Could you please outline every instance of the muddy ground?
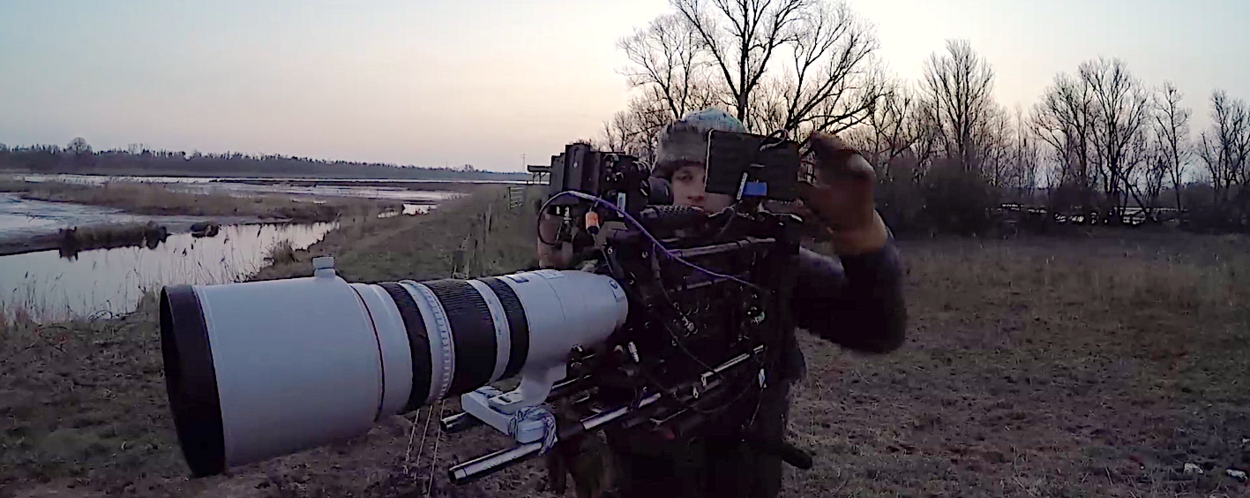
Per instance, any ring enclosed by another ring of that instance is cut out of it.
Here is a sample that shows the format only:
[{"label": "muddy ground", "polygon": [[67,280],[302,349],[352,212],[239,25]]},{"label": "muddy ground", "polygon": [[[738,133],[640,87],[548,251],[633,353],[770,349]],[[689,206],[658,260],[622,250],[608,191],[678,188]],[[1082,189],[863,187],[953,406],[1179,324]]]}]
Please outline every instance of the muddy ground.
[{"label": "muddy ground", "polygon": [[[801,333],[809,370],[797,392],[789,438],[815,454],[812,471],[786,471],[786,496],[1238,496],[1250,494],[1247,484],[1227,474],[1228,469],[1250,471],[1250,399],[1246,377],[1250,351],[1250,259],[1247,238],[1127,231],[1091,235],[1003,240],[948,239],[900,242],[909,265],[910,335],[904,349],[887,356],[856,356]],[[356,440],[233,470],[230,475],[191,480],[177,447],[165,397],[154,307],[150,303],[120,320],[13,328],[0,338],[0,496],[426,496],[548,496],[542,464],[535,460],[461,488],[447,484],[446,467],[500,447],[507,441],[480,429],[453,437],[421,436],[429,410],[421,410],[413,431],[412,414],[387,420]],[[362,249],[344,272],[381,278],[404,274],[400,245],[423,231],[417,226],[359,232],[377,257]],[[438,230],[470,230],[464,223],[448,223]],[[1187,462],[1202,470],[1184,473]],[[434,245],[445,256],[449,245]]]}]

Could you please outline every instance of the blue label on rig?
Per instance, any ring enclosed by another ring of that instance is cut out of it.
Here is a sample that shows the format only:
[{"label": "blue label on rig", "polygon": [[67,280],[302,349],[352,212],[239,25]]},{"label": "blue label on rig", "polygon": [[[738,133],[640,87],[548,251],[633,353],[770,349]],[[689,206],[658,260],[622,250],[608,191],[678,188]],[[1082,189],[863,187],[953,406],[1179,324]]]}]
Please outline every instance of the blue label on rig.
[{"label": "blue label on rig", "polygon": [[742,195],[747,196],[758,197],[767,195],[767,183],[759,181],[747,181],[743,187]]}]

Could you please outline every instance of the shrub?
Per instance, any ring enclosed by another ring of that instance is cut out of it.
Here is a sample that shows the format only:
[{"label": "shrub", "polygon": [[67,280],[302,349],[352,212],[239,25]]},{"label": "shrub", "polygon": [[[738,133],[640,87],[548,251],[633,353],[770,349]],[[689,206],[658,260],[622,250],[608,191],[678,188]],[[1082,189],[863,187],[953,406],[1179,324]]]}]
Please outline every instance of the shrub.
[{"label": "shrub", "polygon": [[922,188],[924,203],[924,218],[932,229],[966,235],[980,234],[991,227],[990,210],[998,205],[999,196],[978,171],[964,168],[959,161],[951,159],[937,162],[930,168],[924,179]]}]

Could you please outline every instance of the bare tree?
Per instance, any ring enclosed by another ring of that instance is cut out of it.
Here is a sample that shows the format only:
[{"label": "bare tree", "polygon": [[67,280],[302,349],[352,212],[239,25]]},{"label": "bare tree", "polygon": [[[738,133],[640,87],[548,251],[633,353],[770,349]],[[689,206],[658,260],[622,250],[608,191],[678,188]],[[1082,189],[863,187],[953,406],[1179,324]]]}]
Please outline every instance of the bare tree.
[{"label": "bare tree", "polygon": [[1147,97],[1140,84],[1128,71],[1126,65],[1121,59],[1098,59],[1080,64],[1079,73],[1082,80],[1089,88],[1095,117],[1092,136],[1104,197],[1106,215],[1118,217],[1127,203],[1127,193],[1134,193],[1130,179],[1137,162],[1130,160],[1130,153],[1135,141],[1143,140],[1139,134],[1145,124],[1148,110]]},{"label": "bare tree", "polygon": [[1014,130],[1009,116],[1003,107],[992,103],[986,111],[984,119],[980,120],[972,132],[972,143],[976,144],[978,149],[976,153],[986,180],[990,185],[1001,190],[1011,187],[1014,183],[1011,159],[1011,151],[1013,146]]},{"label": "bare tree", "polygon": [[[1122,216],[1131,196],[1147,217],[1153,218],[1161,179],[1151,177],[1158,153],[1157,140],[1151,137],[1148,126],[1143,125],[1129,138],[1122,160],[1121,188],[1115,202],[1118,209],[1117,214]],[[1154,194],[1149,190],[1155,188]]]},{"label": "bare tree", "polygon": [[918,94],[915,106],[915,117],[916,139],[912,149],[916,156],[918,173],[923,175],[935,161],[939,154],[945,150],[945,142],[940,123],[935,107],[928,102],[922,89]]},{"label": "bare tree", "polygon": [[601,138],[595,141],[595,145],[604,149],[612,151],[625,152],[631,144],[631,132],[632,125],[629,121],[629,115],[624,111],[618,111],[611,120],[603,122],[603,128]]},{"label": "bare tree", "polygon": [[790,91],[789,87],[783,78],[774,77],[770,78],[766,77],[756,86],[751,97],[747,121],[744,122],[748,129],[758,131],[762,133],[771,133],[777,130],[784,130],[788,119],[786,100]]},{"label": "bare tree", "polygon": [[1233,190],[1239,185],[1244,189],[1250,181],[1250,171],[1245,164],[1250,157],[1250,114],[1245,101],[1230,98],[1224,90],[1215,90],[1211,96],[1212,120],[1211,128],[1201,134],[1200,141],[1199,155],[1208,170],[1215,196],[1215,203],[1217,208],[1225,206]]},{"label": "bare tree", "polygon": [[634,34],[619,41],[618,46],[633,64],[625,73],[631,86],[642,89],[665,105],[673,120],[679,119],[689,112],[703,108],[710,104],[713,97],[706,72],[711,67],[701,48],[701,42],[697,34],[691,31],[679,15],[671,14],[658,17],[645,28],[636,30]]},{"label": "bare tree", "polygon": [[819,103],[809,116],[794,118],[799,131],[810,130],[838,134],[864,122],[882,97],[890,91],[888,80],[881,66],[873,61],[868,69],[857,73],[853,80],[843,80],[837,92]]},{"label": "bare tree", "polygon": [[792,134],[815,130],[840,132],[865,120],[884,89],[872,55],[879,47],[871,26],[857,17],[843,0],[671,0],[677,13],[662,16],[618,43],[632,64],[624,71],[632,87],[645,98],[662,102],[672,121],[691,111],[713,106],[728,108],[751,130],[764,133],[782,129]]},{"label": "bare tree", "polygon": [[720,73],[732,99],[732,107],[736,112],[738,119],[745,123],[749,121],[751,95],[767,71],[774,56],[780,47],[793,39],[795,27],[814,0],[673,0],[673,5],[708,53],[715,69]]},{"label": "bare tree", "polygon": [[637,157],[648,164],[654,159],[655,140],[659,131],[673,120],[670,114],[671,110],[664,101],[653,94],[634,95],[625,109],[616,113],[610,121],[604,123],[602,145],[609,150],[628,153]]},{"label": "bare tree", "polygon": [[1058,207],[1054,202],[1074,202],[1083,212],[1092,206],[1092,139],[1095,117],[1090,88],[1083,80],[1061,73],[1044,93],[1041,101],[1036,105],[1033,117],[1033,127],[1039,139],[1050,146],[1055,165],[1048,180],[1048,186],[1053,193],[1063,190],[1063,195],[1052,196],[1052,207]]},{"label": "bare tree", "polygon": [[896,80],[883,87],[884,91],[861,125],[847,132],[846,137],[853,142],[878,170],[878,176],[883,178],[892,175],[887,167],[894,159],[910,151],[919,139],[922,131],[918,98],[914,90]]},{"label": "bare tree", "polygon": [[1174,191],[1177,212],[1182,210],[1181,190],[1190,148],[1189,141],[1189,121],[1193,110],[1179,106],[1184,95],[1169,81],[1154,95],[1154,127],[1159,147],[1159,167],[1165,169]]},{"label": "bare tree", "polygon": [[870,57],[879,47],[878,41],[869,27],[855,16],[844,2],[814,2],[800,13],[789,42],[785,47],[792,57],[789,75],[783,80],[783,103],[785,119],[780,129],[795,130],[805,127],[823,131],[837,132],[857,124],[865,119],[882,93],[881,88]]},{"label": "bare tree", "polygon": [[947,51],[945,55],[932,54],[925,65],[923,89],[926,101],[947,157],[958,159],[967,171],[981,167],[979,153],[983,152],[981,144],[976,143],[977,130],[987,125],[992,109],[994,72],[986,60],[976,54],[966,40],[952,40],[947,42]]},{"label": "bare tree", "polygon": [[1015,135],[1012,145],[1013,178],[1014,182],[1013,187],[1017,189],[1017,194],[1022,202],[1030,201],[1037,186],[1037,177],[1040,159],[1036,141],[1036,137],[1030,124],[1031,120],[1026,116],[1022,107],[1017,105],[1014,110]]},{"label": "bare tree", "polygon": [[1143,207],[1149,210],[1157,207],[1158,200],[1166,179],[1172,170],[1171,161],[1172,156],[1169,150],[1167,139],[1160,135],[1156,135],[1149,145],[1146,160],[1146,167],[1144,173],[1144,195],[1147,205]]}]

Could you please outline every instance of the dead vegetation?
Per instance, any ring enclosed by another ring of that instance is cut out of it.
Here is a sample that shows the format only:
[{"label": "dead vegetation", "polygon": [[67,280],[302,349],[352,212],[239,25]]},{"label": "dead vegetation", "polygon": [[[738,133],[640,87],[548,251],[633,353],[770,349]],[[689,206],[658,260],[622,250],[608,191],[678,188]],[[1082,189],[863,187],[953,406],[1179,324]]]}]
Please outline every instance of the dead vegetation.
[{"label": "dead vegetation", "polygon": [[[456,251],[464,248],[469,257],[469,273],[473,275],[490,275],[530,266],[534,261],[534,230],[532,202],[517,210],[509,210],[505,186],[482,187],[475,195],[446,202],[427,216],[401,216],[379,219],[375,216],[358,216],[341,219],[339,228],[305,251],[299,251],[285,264],[276,264],[262,270],[254,279],[263,280],[311,274],[311,258],[326,255],[334,256],[337,272],[349,281],[375,282],[407,279],[422,280],[451,276]],[[529,193],[536,199],[537,189]]]},{"label": "dead vegetation", "polygon": [[66,228],[59,230],[58,235],[60,242],[62,255],[71,255],[84,250],[137,246],[153,248],[165,240],[169,234],[168,230],[163,226],[158,225],[153,222]]},{"label": "dead vegetation", "polygon": [[289,240],[283,240],[271,247],[269,253],[265,259],[269,266],[284,266],[293,264],[297,262],[297,254]]},{"label": "dead vegetation", "polygon": [[195,193],[175,191],[162,184],[127,182],[110,182],[99,186],[52,182],[29,182],[5,180],[0,182],[0,191],[20,192],[23,198],[53,202],[67,202],[116,208],[132,214],[204,216],[209,217],[254,217],[265,221],[287,220],[295,222],[316,222],[333,221],[341,215],[368,215],[395,208],[398,203],[366,199],[338,198],[323,201],[295,200],[283,195],[263,195],[252,197],[238,197],[220,193]]},{"label": "dead vegetation", "polygon": [[[796,393],[789,438],[814,454],[816,465],[810,472],[787,470],[786,496],[1106,496],[1244,496],[1248,486],[1225,472],[1250,468],[1250,399],[1243,376],[1250,368],[1250,261],[1244,238],[1125,231],[1080,238],[948,239],[900,242],[908,265],[910,336],[904,349],[888,356],[853,356],[801,333],[809,370]],[[8,323],[0,334],[0,488],[16,492],[126,493],[141,496],[421,496],[430,488],[433,496],[547,496],[541,461],[532,461],[455,490],[445,481],[446,466],[508,443],[506,438],[481,429],[441,440],[436,459],[429,456],[437,438],[432,427],[421,462],[408,460],[410,439],[430,414],[450,413],[456,402],[380,422],[366,437],[237,469],[229,475],[188,481],[166,406],[154,309],[147,301],[137,313],[116,319],[40,326]],[[527,265],[533,254],[531,212],[504,212],[487,231],[480,214],[506,205],[501,196],[479,195],[430,216],[349,220],[310,251],[274,254],[282,263],[265,270],[258,279],[309,274],[312,254],[334,254],[341,274],[353,281],[440,278],[451,273],[451,257],[466,239],[479,240],[480,262],[470,273],[495,273]],[[1188,462],[1203,472],[1183,472]]]},{"label": "dead vegetation", "polygon": [[[1250,295],[1250,258],[1244,251],[1245,239],[1111,231],[1085,240],[1040,238],[1005,241],[945,240],[906,244],[912,334],[905,349],[888,357],[858,357],[810,339],[806,340],[809,374],[797,397],[792,438],[818,453],[815,470],[790,474],[788,489],[805,496],[1229,496],[1246,493],[1246,485],[1226,472],[1250,467],[1250,418],[1243,376],[1250,366],[1250,318],[1245,305]],[[1201,467],[1204,473],[1184,473],[1187,462]]]}]

